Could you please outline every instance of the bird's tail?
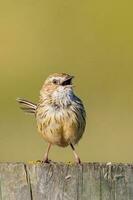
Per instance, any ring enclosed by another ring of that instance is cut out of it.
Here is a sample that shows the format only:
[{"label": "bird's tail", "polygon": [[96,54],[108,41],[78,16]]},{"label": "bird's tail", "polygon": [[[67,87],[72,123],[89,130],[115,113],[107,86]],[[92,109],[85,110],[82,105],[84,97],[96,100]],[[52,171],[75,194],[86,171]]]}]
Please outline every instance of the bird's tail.
[{"label": "bird's tail", "polygon": [[27,100],[20,98],[18,98],[16,99],[19,104],[20,104],[20,108],[26,112],[29,113],[35,113],[36,112],[37,104],[35,104]]}]

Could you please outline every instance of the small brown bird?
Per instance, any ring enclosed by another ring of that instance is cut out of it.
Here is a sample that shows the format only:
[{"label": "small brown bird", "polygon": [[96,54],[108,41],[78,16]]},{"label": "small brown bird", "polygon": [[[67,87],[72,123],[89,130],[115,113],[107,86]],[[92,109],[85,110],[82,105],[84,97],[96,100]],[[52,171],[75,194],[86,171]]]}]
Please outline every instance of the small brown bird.
[{"label": "small brown bird", "polygon": [[72,149],[77,163],[80,163],[80,159],[75,151],[74,145],[79,141],[83,134],[85,129],[86,121],[86,115],[84,107],[82,101],[74,94],[72,82],[73,76],[63,73],[56,73],[49,76],[44,83],[40,92],[40,96],[39,103],[35,104],[31,102],[24,99],[18,98],[17,101],[23,106],[20,108],[29,113],[34,113],[36,118],[38,131],[39,131],[45,140],[49,143],[48,148],[43,159],[43,162],[49,162],[48,156],[51,145],[57,145],[63,147],[70,145]]}]

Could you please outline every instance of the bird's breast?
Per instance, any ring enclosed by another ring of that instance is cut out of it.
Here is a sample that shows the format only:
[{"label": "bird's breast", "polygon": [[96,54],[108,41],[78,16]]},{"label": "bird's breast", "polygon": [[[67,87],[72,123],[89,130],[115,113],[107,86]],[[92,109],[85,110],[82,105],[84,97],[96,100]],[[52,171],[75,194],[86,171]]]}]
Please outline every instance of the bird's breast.
[{"label": "bird's breast", "polygon": [[66,108],[62,108],[50,106],[45,106],[37,109],[36,117],[37,121],[38,130],[44,138],[47,141],[53,144],[55,144],[61,146],[66,146],[70,144],[70,142],[75,143],[77,143],[81,136],[83,132],[80,127],[80,121],[79,123],[81,113],[75,113],[73,108],[70,106]]}]

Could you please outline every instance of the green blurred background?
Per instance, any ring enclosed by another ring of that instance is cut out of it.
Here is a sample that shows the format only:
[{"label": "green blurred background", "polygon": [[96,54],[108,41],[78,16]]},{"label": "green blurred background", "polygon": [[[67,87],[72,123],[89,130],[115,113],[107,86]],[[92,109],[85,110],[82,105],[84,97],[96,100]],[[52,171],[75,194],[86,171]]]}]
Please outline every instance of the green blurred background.
[{"label": "green blurred background", "polygon": [[[0,92],[1,90],[0,100],[0,161],[24,161],[41,159],[46,149],[46,143],[37,132],[35,119],[31,115],[27,115],[20,110],[15,100],[18,97],[23,97],[38,102],[39,91],[46,77],[50,74],[56,72],[64,72],[69,73],[75,76],[74,84],[76,85],[76,93],[84,102],[87,112],[87,127],[84,136],[77,146],[77,151],[83,161],[102,161],[133,162],[132,152],[133,144],[133,45],[133,22],[132,1],[116,1],[96,0],[92,1],[68,0],[25,0],[21,1],[13,0],[4,0],[0,2]],[[58,161],[72,161],[73,157],[70,147],[66,148],[52,147],[50,155],[51,159]]]}]

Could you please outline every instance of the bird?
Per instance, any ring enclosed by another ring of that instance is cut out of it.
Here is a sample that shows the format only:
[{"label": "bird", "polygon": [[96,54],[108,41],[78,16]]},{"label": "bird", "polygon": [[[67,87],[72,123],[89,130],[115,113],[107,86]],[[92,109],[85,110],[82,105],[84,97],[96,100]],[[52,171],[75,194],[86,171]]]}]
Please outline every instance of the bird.
[{"label": "bird", "polygon": [[48,146],[44,156],[42,162],[46,163],[50,163],[49,156],[49,152],[52,145],[56,145],[61,147],[65,147],[70,146],[73,152],[76,163],[82,163],[78,155],[75,150],[75,146],[79,141],[83,135],[86,125],[86,113],[85,108],[81,99],[75,95],[74,90],[74,86],[72,82],[74,76],[70,75],[66,73],[55,73],[47,77],[40,91],[39,100],[37,104],[33,103],[32,102],[22,98],[17,98],[17,102],[20,104],[20,108],[26,112],[34,114],[36,119],[37,125],[37,129],[44,139],[48,144]]}]

